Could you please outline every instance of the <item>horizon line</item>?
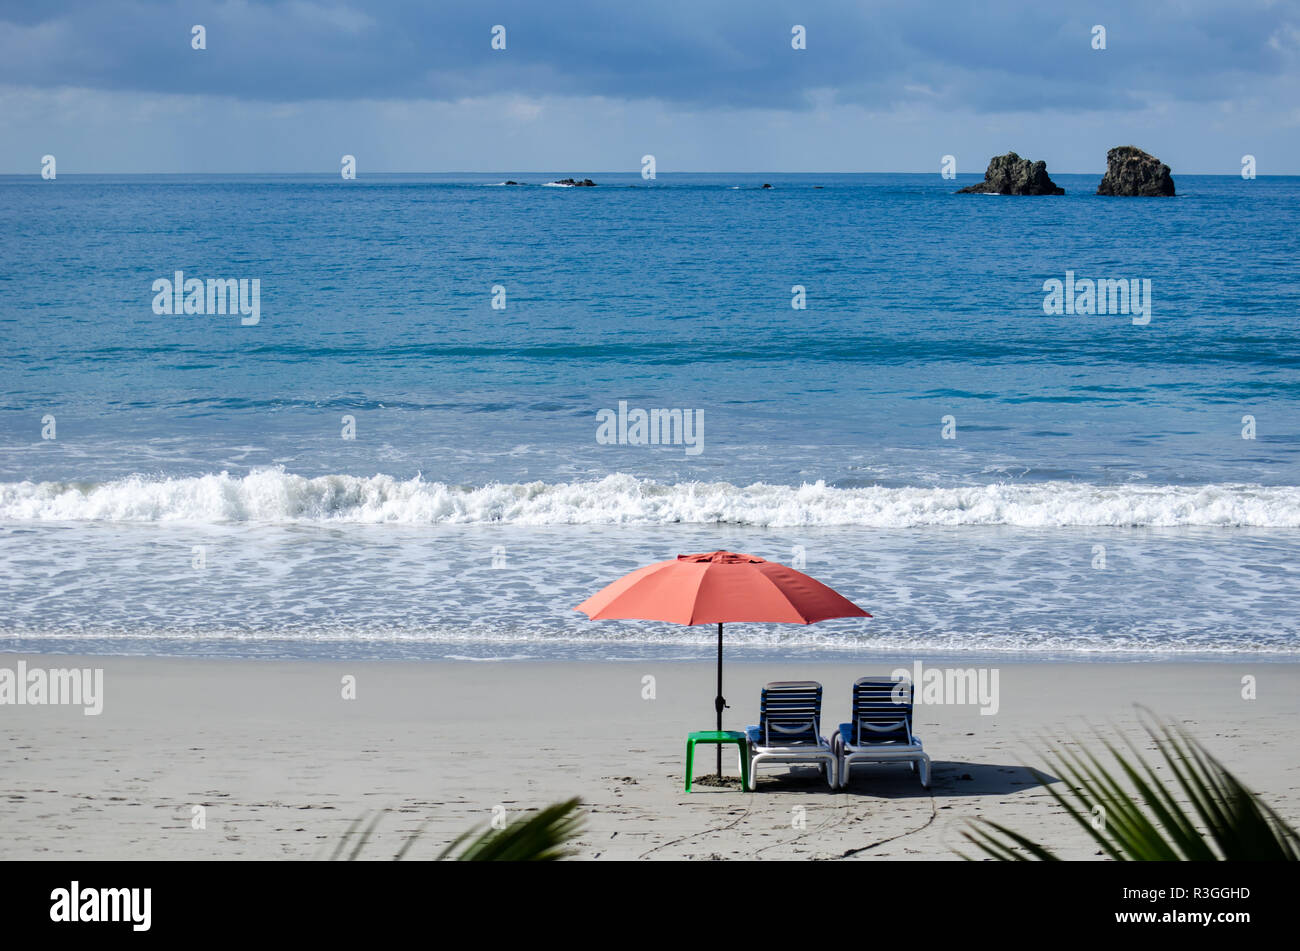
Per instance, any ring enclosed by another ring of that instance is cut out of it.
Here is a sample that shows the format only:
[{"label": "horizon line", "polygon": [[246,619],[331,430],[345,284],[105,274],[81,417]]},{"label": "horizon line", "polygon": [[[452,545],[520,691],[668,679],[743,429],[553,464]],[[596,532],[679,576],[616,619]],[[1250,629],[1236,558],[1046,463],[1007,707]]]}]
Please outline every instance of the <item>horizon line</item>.
[{"label": "horizon line", "polygon": [[[316,170],[206,171],[93,171],[59,172],[63,176],[77,176],[218,175],[247,176],[270,175],[317,175],[337,177],[340,171],[335,169],[330,171]],[[640,175],[639,170],[601,170],[578,172],[558,172],[554,170],[498,170],[478,171],[462,170],[431,170],[371,171],[357,174],[357,181],[365,175],[543,175],[556,174],[573,176],[610,175]],[[887,171],[781,171],[775,170],[749,171],[726,169],[722,170],[686,170],[659,172],[656,177],[679,175],[808,175],[934,175],[940,172],[895,170]],[[1170,172],[1176,177],[1240,177],[1240,170],[1229,172]],[[0,177],[42,177],[38,167],[35,171],[0,171]],[[1050,171],[1051,175],[1104,175],[1106,169],[1095,171]],[[1300,172],[1258,173],[1255,178],[1300,177]],[[956,177],[969,176],[983,177],[984,172],[955,172]]]}]

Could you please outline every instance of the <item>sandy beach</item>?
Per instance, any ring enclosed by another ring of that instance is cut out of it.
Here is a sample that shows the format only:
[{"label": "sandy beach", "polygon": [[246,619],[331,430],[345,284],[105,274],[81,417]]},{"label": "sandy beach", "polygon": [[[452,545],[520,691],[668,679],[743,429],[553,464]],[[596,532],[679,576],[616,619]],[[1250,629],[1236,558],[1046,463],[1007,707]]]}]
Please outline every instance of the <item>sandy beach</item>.
[{"label": "sandy beach", "polygon": [[[103,713],[87,717],[79,706],[0,705],[0,838],[5,859],[326,859],[353,819],[387,809],[362,857],[387,860],[422,823],[428,823],[407,859],[428,859],[466,828],[577,795],[586,803],[586,827],[575,848],[583,859],[954,859],[963,823],[976,817],[992,818],[1045,843],[1065,858],[1092,859],[1096,851],[1027,774],[1037,736],[1086,733],[1090,724],[1137,729],[1137,701],[1184,725],[1290,822],[1300,821],[1300,770],[1295,761],[1294,725],[1300,710],[1300,665],[1288,663],[1007,663],[999,666],[999,710],[986,716],[974,705],[919,705],[914,722],[935,764],[928,793],[905,766],[860,767],[849,790],[832,792],[813,774],[774,766],[761,771],[757,793],[683,787],[685,734],[712,726],[713,667],[709,662],[470,662],[336,663],[5,654],[0,666],[104,668]],[[806,677],[825,684],[825,733],[847,716],[854,677],[891,670],[889,664],[731,662],[727,668],[727,728],[738,729],[756,720],[759,689],[766,681]],[[1257,700],[1242,699],[1242,676],[1257,678]],[[713,754],[707,747],[697,760],[697,773],[710,772]],[[345,677],[355,677],[356,699],[343,699]],[[202,806],[206,828],[194,828],[195,806]],[[728,749],[723,768],[734,774],[736,756]]]}]

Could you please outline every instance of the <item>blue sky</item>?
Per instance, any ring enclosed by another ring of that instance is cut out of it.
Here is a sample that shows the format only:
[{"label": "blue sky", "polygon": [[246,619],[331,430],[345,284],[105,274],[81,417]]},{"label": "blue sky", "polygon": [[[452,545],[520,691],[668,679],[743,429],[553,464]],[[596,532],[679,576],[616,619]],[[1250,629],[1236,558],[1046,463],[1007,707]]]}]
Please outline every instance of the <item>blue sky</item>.
[{"label": "blue sky", "polygon": [[[937,171],[942,155],[954,154],[960,172],[980,172],[991,155],[1014,150],[1059,172],[1100,172],[1112,145],[1138,144],[1183,173],[1236,174],[1244,154],[1255,154],[1260,174],[1300,174],[1300,1],[1054,3],[808,0],[773,2],[522,0],[446,3],[403,0],[166,2],[143,0],[0,1],[0,172],[36,173],[42,154],[55,154],[60,172],[336,172],[341,154],[355,154],[359,171],[638,171],[642,154],[655,154],[659,171]],[[191,49],[192,25],[205,26],[207,50]],[[794,25],[806,28],[807,49],[791,49]],[[492,50],[492,27],[506,28],[506,49]],[[1106,29],[1106,50],[1092,49],[1093,26]]]}]

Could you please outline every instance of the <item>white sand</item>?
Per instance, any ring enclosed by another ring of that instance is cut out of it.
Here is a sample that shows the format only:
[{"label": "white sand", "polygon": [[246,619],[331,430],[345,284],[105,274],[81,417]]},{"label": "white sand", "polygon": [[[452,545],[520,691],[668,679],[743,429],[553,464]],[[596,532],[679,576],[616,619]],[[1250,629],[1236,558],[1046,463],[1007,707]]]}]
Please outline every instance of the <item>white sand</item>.
[{"label": "white sand", "polygon": [[[496,806],[511,815],[577,794],[587,802],[586,830],[576,845],[583,858],[953,858],[963,822],[977,815],[996,819],[1074,858],[1092,858],[1096,851],[1020,766],[1039,762],[1029,741],[1042,731],[1063,736],[1092,724],[1136,725],[1135,700],[1183,723],[1291,822],[1299,820],[1300,665],[1275,663],[1007,664],[1000,666],[1000,711],[984,717],[973,707],[918,707],[915,726],[935,762],[933,789],[927,793],[905,766],[861,767],[850,790],[834,794],[810,774],[790,775],[780,766],[761,772],[758,793],[682,788],[685,734],[712,727],[713,667],[702,663],[479,663],[461,662],[341,663],[61,657],[1,654],[0,666],[104,667],[105,711],[91,718],[75,707],[0,706],[0,840],[5,858],[315,858],[327,855],[354,817],[389,808],[363,856],[387,859],[424,819],[430,824],[408,858],[429,858],[464,828],[489,821]],[[768,680],[810,678],[825,684],[826,733],[848,716],[850,684],[858,675],[888,672],[889,665],[729,663],[727,728],[756,721],[759,687]],[[1258,700],[1241,699],[1241,677],[1257,677]],[[341,699],[341,677],[357,677],[357,700]],[[206,806],[206,829],[190,826],[194,805]],[[656,677],[656,699],[642,700],[644,676]],[[696,772],[711,771],[712,751],[704,748]],[[723,765],[734,774],[736,756],[728,749]],[[807,827],[793,825],[801,807]]]}]

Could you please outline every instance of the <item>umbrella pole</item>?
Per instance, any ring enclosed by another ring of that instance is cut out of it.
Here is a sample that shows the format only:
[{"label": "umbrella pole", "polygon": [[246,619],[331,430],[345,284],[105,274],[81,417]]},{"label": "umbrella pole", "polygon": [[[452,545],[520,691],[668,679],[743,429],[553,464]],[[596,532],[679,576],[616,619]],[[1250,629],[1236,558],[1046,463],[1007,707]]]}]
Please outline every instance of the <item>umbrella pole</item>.
[{"label": "umbrella pole", "polygon": [[[723,624],[719,621],[718,628],[718,654],[717,677],[717,693],[715,700],[716,719],[718,732],[722,732],[722,712],[726,705],[725,700],[722,695],[723,657]],[[722,744],[716,744],[717,764],[717,775],[721,780],[722,774],[721,758],[722,754]]]}]

